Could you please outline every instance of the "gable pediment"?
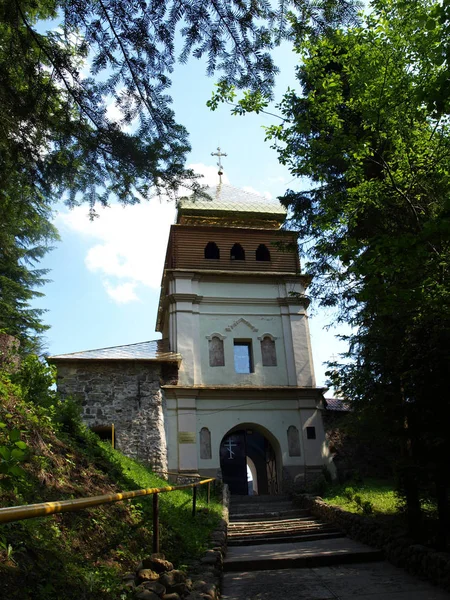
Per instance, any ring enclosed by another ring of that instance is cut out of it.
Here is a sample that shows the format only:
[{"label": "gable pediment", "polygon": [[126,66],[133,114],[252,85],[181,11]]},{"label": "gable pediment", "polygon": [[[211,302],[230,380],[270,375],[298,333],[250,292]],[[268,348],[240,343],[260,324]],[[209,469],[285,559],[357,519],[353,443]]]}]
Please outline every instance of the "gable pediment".
[{"label": "gable pediment", "polygon": [[225,331],[230,332],[237,327],[241,323],[247,326],[250,330],[254,332],[258,332],[258,329],[252,325],[249,321],[243,318],[240,318],[233,323],[227,327],[226,326]]}]

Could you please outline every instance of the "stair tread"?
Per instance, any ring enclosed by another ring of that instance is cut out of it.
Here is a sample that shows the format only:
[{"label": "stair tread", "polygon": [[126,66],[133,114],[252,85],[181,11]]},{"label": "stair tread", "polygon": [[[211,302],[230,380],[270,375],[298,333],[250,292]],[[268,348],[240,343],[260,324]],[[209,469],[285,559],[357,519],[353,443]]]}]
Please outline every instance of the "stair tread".
[{"label": "stair tread", "polygon": [[261,538],[259,537],[255,538],[251,537],[239,538],[234,538],[228,541],[228,546],[232,547],[235,546],[244,546],[261,545],[274,544],[291,543],[340,538],[346,535],[342,532],[337,531],[333,533],[322,533],[287,536],[271,536],[267,538]]}]

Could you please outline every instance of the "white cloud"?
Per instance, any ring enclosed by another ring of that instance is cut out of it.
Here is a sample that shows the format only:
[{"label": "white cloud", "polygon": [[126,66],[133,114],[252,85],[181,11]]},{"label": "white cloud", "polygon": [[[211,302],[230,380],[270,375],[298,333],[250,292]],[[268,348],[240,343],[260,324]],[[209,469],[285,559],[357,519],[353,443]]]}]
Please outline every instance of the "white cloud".
[{"label": "white cloud", "polygon": [[[58,213],[55,223],[63,235],[65,229],[76,233],[86,238],[91,242],[85,257],[85,265],[90,272],[98,274],[101,278],[106,292],[115,302],[123,304],[139,300],[139,292],[146,288],[159,290],[170,226],[174,222],[176,209],[174,203],[154,198],[151,201],[125,207],[116,204],[104,209],[98,209],[99,217],[91,222],[88,217],[88,211],[85,206],[77,207],[72,210]],[[200,163],[187,165],[197,173],[204,175],[202,182],[206,185],[214,185],[218,183],[217,167]],[[257,193],[253,188],[246,187],[245,190]],[[224,174],[223,183],[230,183]],[[266,192],[265,197],[272,197]]]},{"label": "white cloud", "polygon": [[87,215],[87,208],[82,206],[66,212],[60,212],[56,218],[56,224],[63,234],[65,228],[93,240],[85,258],[85,264],[89,271],[100,274],[107,293],[116,301],[120,303],[130,302],[138,299],[139,286],[159,290],[170,225],[174,222],[175,208],[174,203],[164,202],[154,198],[150,202],[124,207],[116,204],[98,212],[100,217],[91,222]]},{"label": "white cloud", "polygon": [[105,280],[104,283],[105,288],[109,296],[119,304],[123,304],[138,300],[138,298],[135,292],[136,283],[128,282],[114,286],[107,280]]},{"label": "white cloud", "polygon": [[273,198],[272,194],[268,191],[266,191],[262,193],[250,186],[244,186],[242,189],[245,191],[259,195],[264,197],[270,200]]},{"label": "white cloud", "polygon": [[[202,163],[197,163],[188,165],[188,168],[192,169],[198,174],[204,176],[198,181],[203,185],[211,186],[218,185],[219,181],[218,168],[217,166],[206,165]],[[222,182],[226,184],[230,183],[228,178],[225,172],[222,176]]]}]

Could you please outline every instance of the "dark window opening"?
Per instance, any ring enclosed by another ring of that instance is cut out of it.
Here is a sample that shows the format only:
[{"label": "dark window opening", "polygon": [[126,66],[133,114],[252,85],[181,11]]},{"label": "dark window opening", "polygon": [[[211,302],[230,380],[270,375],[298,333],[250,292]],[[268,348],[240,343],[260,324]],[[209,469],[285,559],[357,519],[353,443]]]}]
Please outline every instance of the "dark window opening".
[{"label": "dark window opening", "polygon": [[245,260],[245,252],[243,248],[239,243],[235,243],[231,250],[230,251],[230,259],[233,260]]},{"label": "dark window opening", "polygon": [[271,259],[269,250],[266,245],[262,244],[260,244],[257,249],[256,252],[256,261],[270,261]]},{"label": "dark window opening", "polygon": [[248,374],[253,372],[253,364],[252,355],[251,342],[245,341],[238,341],[234,340],[234,359],[235,369],[236,373]]},{"label": "dark window opening", "polygon": [[215,242],[209,242],[206,246],[204,251],[204,255],[205,259],[220,259],[220,250]]},{"label": "dark window opening", "polygon": [[98,435],[101,440],[111,443],[112,447],[115,448],[115,430],[114,425],[106,425],[104,426],[95,426],[91,427],[91,430]]},{"label": "dark window opening", "polygon": [[316,432],[315,427],[311,426],[312,427],[306,427],[307,439],[316,439]]}]

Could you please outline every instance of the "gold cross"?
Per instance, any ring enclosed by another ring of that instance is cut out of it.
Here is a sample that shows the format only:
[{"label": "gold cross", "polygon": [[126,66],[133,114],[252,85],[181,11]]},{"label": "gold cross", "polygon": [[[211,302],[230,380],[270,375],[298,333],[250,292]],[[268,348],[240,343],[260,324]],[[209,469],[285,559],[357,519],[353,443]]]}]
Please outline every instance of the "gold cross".
[{"label": "gold cross", "polygon": [[221,162],[221,158],[222,156],[226,157],[227,155],[226,153],[222,153],[220,147],[217,147],[217,152],[213,153],[210,154],[213,156],[217,156],[218,158],[217,166],[219,167],[218,175],[219,175],[220,184],[222,184],[223,167]]}]

